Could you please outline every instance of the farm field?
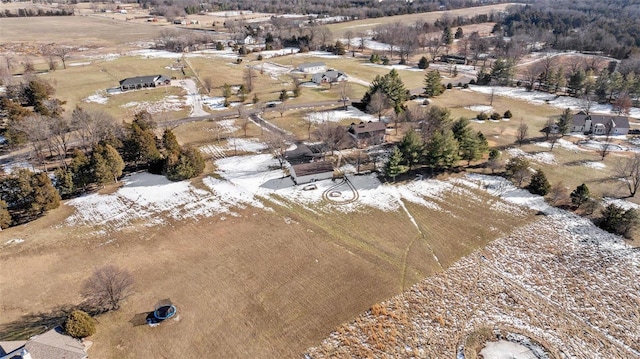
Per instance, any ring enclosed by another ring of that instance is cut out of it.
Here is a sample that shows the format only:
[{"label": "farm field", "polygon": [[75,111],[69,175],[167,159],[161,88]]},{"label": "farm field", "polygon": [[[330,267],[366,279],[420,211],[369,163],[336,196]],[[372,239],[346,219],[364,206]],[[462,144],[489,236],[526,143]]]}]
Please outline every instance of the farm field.
[{"label": "farm field", "polygon": [[505,8],[514,4],[507,3],[501,4],[491,5],[446,11],[437,11],[426,13],[392,16],[387,17],[358,20],[347,22],[327,25],[334,35],[334,36],[343,37],[345,32],[350,30],[356,32],[370,30],[379,25],[397,22],[410,23],[420,20],[427,22],[433,22],[446,14],[453,17],[458,16],[471,16],[479,14],[503,11]]},{"label": "farm field", "polygon": [[450,268],[423,281],[404,293],[371,308],[353,321],[339,327],[319,345],[308,350],[311,358],[342,357],[447,357],[456,354],[475,359],[486,343],[498,340],[496,331],[531,348],[536,342],[537,353],[550,358],[575,357],[594,357],[631,358],[640,355],[637,327],[640,323],[634,303],[638,300],[639,285],[633,279],[638,275],[640,260],[638,253],[629,249],[620,239],[600,230],[587,221],[567,212],[549,207],[542,199],[522,190],[506,187],[494,179],[471,175],[468,179],[513,203],[520,203],[545,213],[541,218],[488,245],[459,261]]},{"label": "farm field", "polygon": [[[172,353],[196,358],[205,354],[231,357],[296,356],[328,334],[330,330],[376,302],[405,290],[424,277],[440,271],[458,259],[532,219],[530,212],[501,207],[480,191],[456,185],[455,178],[431,182],[431,186],[409,187],[414,195],[394,199],[396,186],[379,184],[368,176],[353,177],[363,202],[342,207],[321,202],[318,195],[287,191],[249,199],[228,201],[224,189],[230,185],[239,190],[246,179],[226,173],[229,159],[218,160],[218,173],[228,177],[229,183],[209,177],[203,178],[208,194],[195,190],[199,200],[187,200],[194,205],[182,206],[177,194],[170,211],[143,193],[144,177],[116,191],[106,191],[103,204],[139,195],[134,212],[142,215],[131,216],[125,206],[90,210],[82,204],[91,198],[74,200],[42,219],[23,227],[12,228],[3,232],[3,238],[25,240],[2,245],[0,269],[5,272],[11,267],[19,281],[3,277],[0,286],[11,286],[16,295],[3,299],[3,316],[0,330],[5,338],[29,332],[20,318],[26,314],[46,313],[66,304],[77,302],[79,286],[91,268],[112,263],[132,271],[137,282],[135,293],[119,311],[102,316],[90,355],[98,357],[126,357]],[[133,327],[129,320],[137,313],[148,310],[158,298],[170,298],[180,309],[180,319],[157,328]],[[496,213],[490,219],[477,214]],[[187,350],[196,342],[199,351]],[[50,281],[51,276],[65,281]],[[465,217],[464,226],[457,223]]]}]

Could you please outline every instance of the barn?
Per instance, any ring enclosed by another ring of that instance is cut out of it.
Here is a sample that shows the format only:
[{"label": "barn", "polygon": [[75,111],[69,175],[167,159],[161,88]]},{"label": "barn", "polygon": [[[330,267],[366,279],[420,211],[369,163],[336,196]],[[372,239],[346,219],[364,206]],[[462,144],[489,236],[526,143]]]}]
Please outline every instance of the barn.
[{"label": "barn", "polygon": [[290,166],[290,170],[291,178],[296,185],[333,178],[333,166],[330,162],[324,161],[317,162],[307,163]]}]

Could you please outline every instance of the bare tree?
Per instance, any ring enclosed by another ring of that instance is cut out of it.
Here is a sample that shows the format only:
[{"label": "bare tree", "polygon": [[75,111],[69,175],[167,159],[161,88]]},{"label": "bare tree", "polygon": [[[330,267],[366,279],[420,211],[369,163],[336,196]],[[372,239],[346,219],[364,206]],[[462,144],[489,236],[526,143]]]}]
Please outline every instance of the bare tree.
[{"label": "bare tree", "polygon": [[242,106],[238,106],[237,110],[240,129],[243,131],[244,137],[247,137],[247,132],[250,125],[250,119],[244,107]]},{"label": "bare tree", "polygon": [[207,90],[207,94],[209,94],[213,87],[213,79],[210,77],[206,77],[202,79],[206,92]]},{"label": "bare tree", "polygon": [[286,106],[284,101],[281,102],[276,105],[277,112],[278,111],[280,113],[280,117],[283,117],[284,112],[286,112]]},{"label": "bare tree", "polygon": [[49,131],[52,137],[52,140],[59,158],[62,166],[65,167],[66,165],[64,160],[69,147],[69,139],[71,131],[71,121],[69,117],[63,116],[57,116],[51,118],[49,124]]},{"label": "bare tree", "polygon": [[630,194],[630,197],[634,197],[637,191],[640,187],[640,153],[635,153],[633,156],[625,159],[621,159],[616,165],[615,170],[616,175],[619,180],[623,181],[628,190]]},{"label": "bare tree", "polygon": [[309,115],[311,114],[310,113],[305,111],[306,112],[303,112],[301,117],[304,123],[304,127],[306,128],[308,136],[308,140],[311,140],[311,130],[315,122],[313,117]]},{"label": "bare tree", "polygon": [[348,109],[347,105],[350,101],[350,96],[352,96],[352,89],[350,85],[347,81],[345,81],[341,83],[340,88],[340,100],[342,101],[344,110],[346,111]]},{"label": "bare tree", "polygon": [[522,122],[522,119],[521,122],[518,128],[517,129],[516,138],[519,145],[520,147],[524,143],[528,136],[528,125]]},{"label": "bare tree", "polygon": [[344,35],[347,41],[347,50],[350,51],[351,49],[351,40],[353,39],[354,35],[353,31],[349,30],[347,30]]},{"label": "bare tree", "polygon": [[358,46],[361,51],[364,51],[366,43],[366,37],[365,39],[366,34],[364,32],[360,32],[358,35],[359,39],[359,46]]},{"label": "bare tree", "polygon": [[378,115],[378,120],[381,121],[381,115],[384,110],[389,107],[389,102],[388,98],[385,94],[380,91],[375,91],[372,95],[369,103],[367,106],[367,110],[369,113],[373,113]]},{"label": "bare tree", "polygon": [[83,285],[81,293],[85,300],[85,304],[95,311],[102,312],[113,310],[118,310],[122,301],[132,294],[134,279],[130,272],[119,268],[114,265],[107,265],[94,271],[91,277],[88,278]]},{"label": "bare tree", "polygon": [[333,124],[327,120],[319,125],[315,133],[316,138],[323,143],[325,151],[331,151],[331,152],[339,150],[343,148],[347,145],[349,141],[349,137],[346,130],[343,127]]},{"label": "bare tree", "polygon": [[71,117],[71,127],[75,132],[75,134],[81,142],[84,148],[88,148],[92,147],[102,140],[103,140],[109,137],[118,137],[118,133],[121,128],[114,118],[109,114],[101,110],[95,111],[85,110],[77,106],[73,111]]},{"label": "bare tree", "polygon": [[271,131],[266,133],[265,140],[268,150],[272,153],[273,157],[278,160],[281,169],[283,168],[285,161],[284,155],[288,146],[286,138],[281,132]]},{"label": "bare tree", "polygon": [[64,46],[58,46],[53,49],[53,54],[60,59],[63,65],[63,68],[66,69],[66,62],[68,59],[73,50],[73,48],[72,47]]},{"label": "bare tree", "polygon": [[220,143],[221,137],[224,134],[226,134],[226,130],[225,126],[221,125],[219,122],[215,122],[213,126],[213,131],[216,137],[217,143]]},{"label": "bare tree", "polygon": [[331,42],[333,36],[331,32],[328,27],[324,26],[322,26],[318,28],[318,36],[320,40],[322,48],[323,47],[324,48],[328,42]]},{"label": "bare tree", "polygon": [[435,62],[437,58],[440,54],[442,50],[443,46],[441,39],[437,37],[433,38],[427,42],[427,52],[429,53],[432,62]]},{"label": "bare tree", "polygon": [[560,206],[568,203],[569,197],[569,193],[567,188],[563,182],[558,182],[552,186],[548,195],[549,202],[554,206]]},{"label": "bare tree", "polygon": [[16,121],[12,123],[13,129],[14,131],[23,132],[32,146],[32,149],[38,163],[44,167],[45,172],[47,171],[46,164],[46,151],[48,147],[51,152],[52,147],[50,128],[48,124],[50,120],[49,118],[38,114],[34,114],[25,118],[21,121]]},{"label": "bare tree", "polygon": [[605,134],[604,143],[601,144],[599,150],[598,148],[598,153],[600,154],[602,161],[609,154],[613,146],[613,145],[610,141],[611,134],[614,128],[612,119],[611,118],[607,124],[605,124]]},{"label": "bare tree", "polygon": [[245,87],[249,93],[253,92],[255,84],[255,80],[257,76],[254,69],[249,66],[245,68],[243,75],[243,79]]}]

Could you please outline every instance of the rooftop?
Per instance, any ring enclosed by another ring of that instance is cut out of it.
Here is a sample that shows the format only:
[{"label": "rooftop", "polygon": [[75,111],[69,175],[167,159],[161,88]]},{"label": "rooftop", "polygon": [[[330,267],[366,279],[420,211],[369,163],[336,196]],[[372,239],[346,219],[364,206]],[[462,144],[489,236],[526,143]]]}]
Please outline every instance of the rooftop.
[{"label": "rooftop", "polygon": [[333,166],[331,162],[325,161],[315,162],[295,165],[291,166],[296,176],[298,177],[316,174],[329,172],[333,172]]},{"label": "rooftop", "polygon": [[386,130],[386,124],[383,122],[363,122],[359,124],[352,124],[349,129],[351,133],[357,134],[373,132],[384,131]]}]

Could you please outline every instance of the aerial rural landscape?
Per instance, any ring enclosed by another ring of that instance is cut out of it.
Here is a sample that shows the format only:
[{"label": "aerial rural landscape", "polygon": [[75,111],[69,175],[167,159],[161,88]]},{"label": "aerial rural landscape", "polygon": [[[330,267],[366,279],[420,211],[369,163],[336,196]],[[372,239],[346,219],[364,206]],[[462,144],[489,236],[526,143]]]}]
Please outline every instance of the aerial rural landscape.
[{"label": "aerial rural landscape", "polygon": [[142,1],[132,2],[2,2],[0,14],[0,359],[167,358],[418,358],[495,359],[640,358],[640,169],[640,5],[631,0],[481,1],[457,0],[303,0]]}]

